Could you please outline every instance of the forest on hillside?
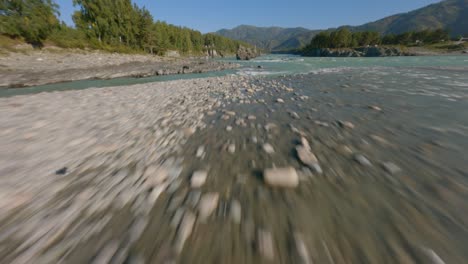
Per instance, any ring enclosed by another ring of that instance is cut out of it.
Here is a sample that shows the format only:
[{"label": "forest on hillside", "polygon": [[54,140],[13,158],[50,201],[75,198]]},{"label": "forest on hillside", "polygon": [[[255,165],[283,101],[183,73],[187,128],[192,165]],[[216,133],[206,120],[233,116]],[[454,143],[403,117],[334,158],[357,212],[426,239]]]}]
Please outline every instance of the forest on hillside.
[{"label": "forest on hillside", "polygon": [[323,31],[316,35],[309,44],[303,50],[317,49],[322,48],[352,48],[379,45],[398,45],[409,46],[431,44],[442,42],[450,40],[450,34],[445,30],[440,29],[434,30],[426,30],[415,32],[407,32],[400,34],[390,34],[382,36],[380,33],[372,31],[356,32],[352,32],[346,28],[334,31]]},{"label": "forest on hillside", "polygon": [[248,45],[244,43],[213,34],[202,34],[201,32],[184,27],[175,26],[161,21],[155,21],[151,13],[144,7],[139,7],[130,0],[73,0],[73,4],[79,9],[73,15],[74,27],[70,27],[58,19],[59,13],[59,6],[52,0],[0,0],[0,34],[15,39],[21,39],[39,48],[47,42],[65,48],[88,48],[122,52],[143,51],[161,55],[170,50],[176,50],[183,54],[198,55],[203,54],[210,50],[214,50],[222,54],[234,54],[240,45]]}]

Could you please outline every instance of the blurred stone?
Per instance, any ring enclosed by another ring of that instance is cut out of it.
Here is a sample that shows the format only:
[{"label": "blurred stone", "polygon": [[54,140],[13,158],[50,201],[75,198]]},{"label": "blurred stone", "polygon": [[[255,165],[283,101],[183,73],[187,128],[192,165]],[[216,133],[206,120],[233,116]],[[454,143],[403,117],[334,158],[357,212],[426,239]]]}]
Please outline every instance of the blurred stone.
[{"label": "blurred stone", "polygon": [[384,162],[382,165],[385,171],[386,171],[391,174],[396,174],[402,171],[400,167],[399,167],[395,164],[391,162]]},{"label": "blurred stone", "polygon": [[208,173],[207,171],[195,171],[192,176],[191,179],[191,187],[194,188],[198,188],[202,187],[205,183],[207,179]]},{"label": "blurred stone", "polygon": [[353,129],[355,128],[354,124],[348,121],[338,121],[338,123],[342,128]]},{"label": "blurred stone", "polygon": [[228,152],[232,154],[235,153],[236,149],[236,148],[235,144],[229,144],[228,147]]},{"label": "blurred stone", "polygon": [[267,231],[263,230],[259,230],[257,236],[257,246],[259,251],[263,258],[267,259],[269,261],[274,261],[275,257],[274,247],[273,242],[273,238],[271,233]]},{"label": "blurred stone", "polygon": [[313,264],[309,253],[306,245],[301,234],[298,233],[294,234],[294,237],[297,253],[300,259],[300,264]]},{"label": "blurred stone", "polygon": [[271,147],[271,145],[267,143],[263,145],[263,149],[267,154],[271,154],[275,153],[275,151],[273,147],[272,145]]},{"label": "blurred stone", "polygon": [[187,211],[184,215],[184,216],[181,222],[177,233],[176,236],[174,244],[175,251],[179,254],[182,252],[186,241],[190,236],[193,230],[196,219],[196,216],[191,212]]},{"label": "blurred stone", "polygon": [[212,213],[214,212],[218,205],[219,199],[219,194],[217,193],[208,193],[204,195],[203,195],[198,206],[199,218],[201,222],[205,222]]},{"label": "blurred stone", "polygon": [[242,210],[240,202],[236,200],[233,200],[230,205],[230,211],[231,219],[232,219],[234,223],[239,224],[241,223],[242,214]]},{"label": "blurred stone", "polygon": [[278,103],[284,103],[284,100],[280,98],[279,98],[275,101]]},{"label": "blurred stone", "polygon": [[288,167],[284,168],[266,169],[264,172],[264,179],[267,184],[274,187],[296,188],[299,184],[299,178],[297,173],[295,169],[291,167]]},{"label": "blurred stone", "polygon": [[355,155],[354,159],[360,164],[364,166],[372,166],[372,163],[364,156],[360,154],[356,155]]}]

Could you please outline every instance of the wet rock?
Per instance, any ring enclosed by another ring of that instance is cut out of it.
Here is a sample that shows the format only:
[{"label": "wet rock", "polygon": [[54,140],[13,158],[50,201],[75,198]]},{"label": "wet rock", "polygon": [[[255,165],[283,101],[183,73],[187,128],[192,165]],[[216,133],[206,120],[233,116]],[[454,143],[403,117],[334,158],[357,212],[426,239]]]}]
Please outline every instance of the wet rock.
[{"label": "wet rock", "polygon": [[391,174],[396,174],[402,171],[400,167],[399,167],[395,164],[391,162],[384,162],[382,165],[383,169],[387,172]]},{"label": "wet rock", "polygon": [[359,154],[354,156],[354,160],[360,164],[361,165],[370,167],[371,165],[372,167],[372,163],[363,155]]},{"label": "wet rock", "polygon": [[340,127],[348,129],[353,129],[355,128],[354,124],[348,121],[338,121],[338,123],[340,126]]},{"label": "wet rock", "polygon": [[300,119],[300,116],[295,112],[289,112],[290,116],[295,119]]},{"label": "wet rock", "polygon": [[381,111],[383,110],[379,107],[374,105],[368,106],[369,109],[376,111]]},{"label": "wet rock", "polygon": [[273,147],[273,146],[268,143],[267,143],[263,145],[263,149],[267,154],[271,154],[275,153],[275,151]]},{"label": "wet rock", "polygon": [[263,230],[259,230],[257,234],[257,247],[259,251],[263,258],[267,259],[269,261],[274,261],[275,257],[274,247],[273,242],[273,238],[271,233],[267,231]]},{"label": "wet rock", "polygon": [[205,222],[212,213],[214,212],[218,205],[219,199],[219,194],[217,193],[208,193],[204,195],[203,195],[200,201],[198,208],[199,218],[201,222]]},{"label": "wet rock", "polygon": [[268,133],[269,132],[279,127],[275,124],[273,123],[269,123],[265,125],[265,129]]},{"label": "wet rock", "polygon": [[58,175],[65,175],[67,173],[68,169],[67,167],[64,167],[60,169],[55,172],[57,176]]},{"label": "wet rock", "polygon": [[252,115],[249,115],[248,118],[248,120],[256,120],[256,116]]},{"label": "wet rock", "polygon": [[194,172],[191,178],[191,187],[194,188],[198,188],[202,187],[205,183],[208,175],[207,171],[198,171]]},{"label": "wet rock", "polygon": [[233,130],[232,126],[227,126],[226,129],[226,131],[231,132]]},{"label": "wet rock", "polygon": [[273,187],[294,188],[298,187],[299,183],[299,179],[298,175],[296,171],[293,167],[285,167],[287,168],[282,168],[266,169],[264,172],[264,179],[267,184]]},{"label": "wet rock", "polygon": [[223,120],[228,120],[232,117],[231,116],[224,114],[226,115],[222,115],[221,118]]},{"label": "wet rock", "polygon": [[184,215],[183,219],[180,224],[175,240],[174,245],[175,251],[179,254],[181,253],[184,247],[186,241],[190,236],[193,230],[196,219],[196,216],[191,212],[186,212]]},{"label": "wet rock", "polygon": [[376,142],[383,145],[389,145],[389,142],[385,139],[377,135],[371,135],[370,137]]},{"label": "wet rock", "polygon": [[240,202],[236,200],[234,200],[231,202],[230,209],[230,216],[234,223],[239,224],[241,223],[242,214],[242,210]]},{"label": "wet rock", "polygon": [[275,100],[277,101],[275,102],[280,103],[284,103],[284,100],[280,98],[279,98]]},{"label": "wet rock", "polygon": [[329,127],[329,124],[325,122],[319,121],[314,121],[315,124],[323,127]]},{"label": "wet rock", "polygon": [[230,116],[234,116],[237,114],[235,112],[231,111],[225,111],[224,113]]}]

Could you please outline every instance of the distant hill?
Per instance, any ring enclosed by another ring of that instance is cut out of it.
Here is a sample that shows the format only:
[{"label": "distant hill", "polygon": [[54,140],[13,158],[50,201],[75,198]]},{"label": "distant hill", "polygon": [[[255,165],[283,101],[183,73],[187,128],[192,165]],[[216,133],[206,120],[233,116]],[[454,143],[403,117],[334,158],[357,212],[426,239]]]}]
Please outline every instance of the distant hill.
[{"label": "distant hill", "polygon": [[230,30],[224,29],[220,30],[214,33],[222,36],[237,40],[241,40],[256,46],[267,51],[282,51],[295,49],[309,43],[315,34],[321,31],[315,31],[300,27],[296,28],[266,27],[259,27],[244,25],[242,25]]},{"label": "distant hill", "polygon": [[468,0],[446,0],[439,3],[434,4],[406,13],[399,14],[387,17],[380,20],[355,27],[349,27],[354,31],[376,31],[384,34],[398,34],[410,31],[421,31],[427,29],[435,29],[439,28],[448,29],[450,33],[453,37],[460,35],[468,34]]},{"label": "distant hill", "polygon": [[[398,14],[381,19],[373,22],[358,26],[343,26],[348,28],[353,31],[376,31],[382,34],[397,34],[409,31],[420,31],[426,29],[436,29],[441,28],[449,30],[450,34],[454,37],[461,35],[468,36],[468,0],[445,0],[438,3],[434,4],[406,13]],[[284,51],[298,49],[309,43],[314,36],[322,30],[311,30],[304,28],[259,27],[243,25],[230,30],[224,29],[216,32],[216,34],[230,38],[246,42],[268,51]]]}]

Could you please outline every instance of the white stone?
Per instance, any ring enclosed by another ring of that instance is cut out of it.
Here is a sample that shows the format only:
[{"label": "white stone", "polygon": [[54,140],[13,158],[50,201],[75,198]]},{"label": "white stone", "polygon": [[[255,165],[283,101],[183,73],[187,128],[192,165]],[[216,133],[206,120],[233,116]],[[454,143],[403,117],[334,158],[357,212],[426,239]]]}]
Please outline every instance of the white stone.
[{"label": "white stone", "polygon": [[285,167],[287,168],[282,168],[266,169],[264,172],[264,179],[267,184],[274,187],[294,188],[298,187],[299,183],[299,178],[297,173],[295,169],[291,167]]},{"label": "white stone", "polygon": [[205,184],[208,174],[206,171],[198,171],[194,172],[191,178],[191,187],[194,188],[199,188],[203,186]]}]

